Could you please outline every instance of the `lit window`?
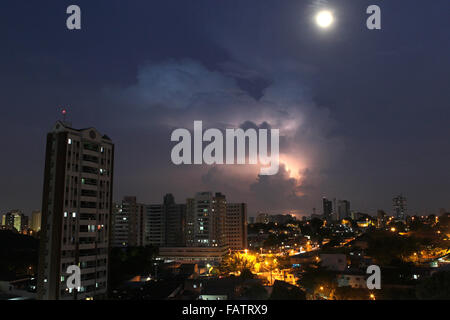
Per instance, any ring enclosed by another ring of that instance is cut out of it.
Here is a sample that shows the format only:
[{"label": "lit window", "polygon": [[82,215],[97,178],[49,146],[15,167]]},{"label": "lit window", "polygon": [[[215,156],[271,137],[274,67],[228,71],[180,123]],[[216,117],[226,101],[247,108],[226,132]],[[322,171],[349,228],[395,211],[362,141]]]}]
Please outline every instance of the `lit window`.
[{"label": "lit window", "polygon": [[65,218],[69,215],[68,214],[67,212],[64,212],[64,216]]},{"label": "lit window", "polygon": [[72,215],[73,218],[76,218],[76,212],[73,212]]},{"label": "lit window", "polygon": [[72,143],[72,139],[69,138],[68,140],[68,144],[71,145]]}]

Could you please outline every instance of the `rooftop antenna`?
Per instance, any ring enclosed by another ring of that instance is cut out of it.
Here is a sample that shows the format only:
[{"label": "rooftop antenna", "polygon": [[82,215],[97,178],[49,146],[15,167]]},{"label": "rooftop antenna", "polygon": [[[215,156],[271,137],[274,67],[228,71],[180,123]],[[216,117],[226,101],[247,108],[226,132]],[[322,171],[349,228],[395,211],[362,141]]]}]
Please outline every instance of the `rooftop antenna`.
[{"label": "rooftop antenna", "polygon": [[63,116],[63,122],[66,123],[66,117],[67,111],[64,107],[61,112]]}]

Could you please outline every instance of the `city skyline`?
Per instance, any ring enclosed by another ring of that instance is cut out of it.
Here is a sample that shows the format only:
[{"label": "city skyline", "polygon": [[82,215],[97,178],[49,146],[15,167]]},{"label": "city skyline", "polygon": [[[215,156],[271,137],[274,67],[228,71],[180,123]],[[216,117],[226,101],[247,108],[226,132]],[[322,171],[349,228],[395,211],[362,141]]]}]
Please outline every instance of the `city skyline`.
[{"label": "city skyline", "polygon": [[[120,152],[116,162],[114,199],[119,200],[125,195],[135,195],[145,203],[156,203],[165,193],[173,193],[177,199],[188,199],[192,190],[220,191],[236,201],[248,203],[249,217],[259,211],[299,213],[309,215],[313,208],[320,208],[322,197],[348,199],[356,210],[373,214],[379,209],[391,212],[393,197],[402,193],[408,198],[408,213],[436,213],[441,208],[450,208],[447,183],[449,179],[447,138],[450,133],[447,125],[449,92],[445,87],[449,82],[450,66],[446,31],[450,26],[445,16],[447,1],[434,1],[432,6],[422,1],[411,1],[414,5],[405,6],[399,3],[383,3],[383,29],[378,31],[367,31],[365,10],[371,1],[350,2],[337,0],[333,4],[337,17],[334,29],[321,32],[310,21],[313,1],[288,1],[266,4],[255,1],[232,1],[212,4],[205,1],[173,5],[160,2],[123,4],[119,1],[109,5],[79,1],[83,14],[83,29],[69,32],[65,26],[67,2],[56,5],[44,1],[36,5],[17,0],[0,13],[0,22],[5,32],[1,82],[4,91],[0,103],[5,107],[0,122],[5,133],[0,140],[10,156],[0,159],[4,181],[0,188],[1,213],[18,208],[28,215],[40,206],[42,195],[45,135],[65,108],[74,127],[95,127],[111,136]],[[280,128],[281,171],[273,177],[257,177],[258,169],[250,166],[177,167],[170,163],[170,131],[175,128],[191,126],[194,120],[202,120],[206,127]]]}]

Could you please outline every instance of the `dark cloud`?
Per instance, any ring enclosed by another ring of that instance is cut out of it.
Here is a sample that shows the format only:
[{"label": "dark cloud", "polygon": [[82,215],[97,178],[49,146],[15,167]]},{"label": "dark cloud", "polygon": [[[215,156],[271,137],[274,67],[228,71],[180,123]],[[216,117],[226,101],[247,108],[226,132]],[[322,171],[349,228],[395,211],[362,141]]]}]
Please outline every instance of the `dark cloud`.
[{"label": "dark cloud", "polygon": [[[95,126],[114,140],[117,150],[115,198],[119,198],[126,194],[136,194],[142,201],[157,202],[165,192],[173,192],[179,201],[199,190],[223,191],[233,201],[248,201],[250,212],[289,209],[310,213],[312,207],[319,207],[323,195],[351,200],[352,208],[373,212],[379,208],[390,211],[392,195],[402,192],[408,197],[408,206],[412,212],[450,207],[447,182],[450,178],[448,138],[450,134],[449,120],[450,80],[448,0],[436,0],[431,4],[421,0],[381,2],[383,27],[379,33],[365,29],[365,10],[373,1],[308,1],[289,0],[283,1],[236,0],[222,1],[78,1],[83,10],[85,27],[79,32],[68,32],[64,25],[65,9],[72,2],[43,0],[38,2],[5,0],[0,15],[2,46],[0,53],[0,113],[2,156],[1,210],[22,208],[28,211],[40,207],[42,183],[45,135],[59,115],[60,106],[69,108],[69,118],[75,127]],[[281,129],[281,154],[284,165],[277,176],[258,178],[258,169],[246,166],[178,167],[170,164],[170,132],[179,127],[192,128],[193,120],[203,120],[205,127],[227,128],[268,126]],[[317,8],[325,4],[336,11],[337,24],[330,32],[320,32],[311,21]]]}]

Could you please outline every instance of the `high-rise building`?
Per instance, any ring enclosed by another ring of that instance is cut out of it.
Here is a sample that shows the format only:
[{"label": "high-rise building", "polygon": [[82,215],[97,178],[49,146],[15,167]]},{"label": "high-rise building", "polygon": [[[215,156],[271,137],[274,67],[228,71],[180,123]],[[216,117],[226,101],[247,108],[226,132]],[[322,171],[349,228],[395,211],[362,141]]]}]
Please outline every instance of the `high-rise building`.
[{"label": "high-rise building", "polygon": [[189,240],[188,245],[199,247],[223,247],[227,245],[225,230],[226,208],[226,199],[224,195],[218,192],[214,195],[210,192],[201,192],[196,194],[195,198],[192,200],[188,199],[187,201],[189,210],[192,210],[186,216],[191,219],[188,223],[189,229],[192,229],[192,235],[189,235]]},{"label": "high-rise building", "polygon": [[113,208],[112,229],[112,236],[111,243],[113,247],[137,247],[145,245],[145,233],[146,229],[145,212],[145,205],[138,203],[135,196],[125,196],[120,204],[115,204]]},{"label": "high-rise building", "polygon": [[34,232],[39,232],[41,228],[41,211],[37,210],[36,210],[32,212],[31,223],[31,228],[33,231]]},{"label": "high-rise building", "polygon": [[294,219],[292,215],[288,214],[277,214],[275,215],[269,215],[269,222],[271,222],[280,225],[284,225],[289,223],[293,221]]},{"label": "high-rise building", "polygon": [[167,194],[164,198],[163,208],[165,217],[165,241],[164,246],[169,247],[177,247],[186,245],[186,204],[176,204],[174,198],[172,194]]},{"label": "high-rise building", "polygon": [[340,220],[351,217],[350,216],[350,202],[346,200],[339,200],[337,206],[337,220]]},{"label": "high-rise building", "polygon": [[2,219],[2,223],[6,230],[13,230],[18,232],[21,233],[29,228],[28,227],[28,217],[24,215],[21,211],[17,210],[13,210],[3,215]]},{"label": "high-rise building", "polygon": [[330,220],[332,216],[333,210],[332,201],[327,199],[324,196],[323,201],[323,215],[324,219]]},{"label": "high-rise building", "polygon": [[178,247],[186,245],[186,204],[176,204],[172,194],[168,194],[164,196],[163,203],[161,204],[146,205],[145,232],[146,245],[152,245],[162,247]]},{"label": "high-rise building", "polygon": [[122,207],[122,203],[114,203],[113,206],[111,224],[111,238],[110,242],[112,247],[129,247],[129,230],[128,228],[129,224],[128,217],[127,213],[123,211]]},{"label": "high-rise building", "polygon": [[128,227],[128,245],[133,247],[140,246],[144,246],[145,232],[145,221],[144,217],[145,215],[144,211],[145,207],[143,204],[138,203],[136,197],[132,196],[125,196],[122,202],[122,213],[127,217]]},{"label": "high-rise building", "polygon": [[393,213],[396,218],[397,219],[401,220],[405,220],[406,219],[407,207],[407,202],[406,197],[405,197],[401,194],[393,198]]},{"label": "high-rise building", "polygon": [[186,201],[186,219],[185,228],[186,246],[190,246],[188,247],[194,246],[194,242],[195,216],[195,204],[196,202],[194,198],[188,198]]},{"label": "high-rise building", "polygon": [[257,217],[256,218],[256,223],[268,224],[270,222],[269,215],[270,214],[264,213],[258,213]]},{"label": "high-rise building", "polygon": [[[85,299],[104,296],[107,291],[110,221],[112,208],[114,145],[109,137],[101,134],[94,128],[80,129],[71,128],[67,123],[58,121],[47,136],[42,208],[42,222],[38,274],[37,297],[44,300]],[[66,284],[67,268],[72,265],[79,266],[81,270],[81,286],[77,289],[69,289]]]},{"label": "high-rise building", "polygon": [[146,205],[146,229],[145,244],[159,247],[164,246],[165,240],[165,219],[164,208],[163,204],[156,204],[152,205]]},{"label": "high-rise building", "polygon": [[227,203],[226,208],[226,220],[225,227],[226,233],[227,243],[230,249],[235,250],[242,250],[247,248],[247,205],[244,203]]}]

